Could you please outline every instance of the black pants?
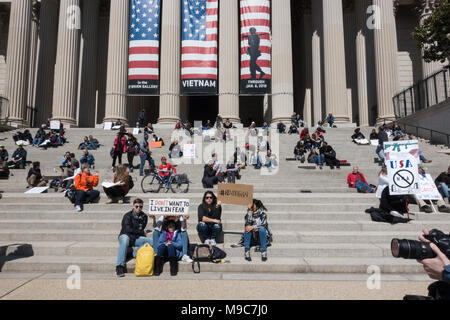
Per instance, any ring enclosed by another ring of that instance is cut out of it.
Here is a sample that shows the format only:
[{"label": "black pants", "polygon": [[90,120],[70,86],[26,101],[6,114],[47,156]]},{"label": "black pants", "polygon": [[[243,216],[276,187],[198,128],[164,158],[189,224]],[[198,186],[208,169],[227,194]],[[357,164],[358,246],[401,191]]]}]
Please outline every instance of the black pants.
[{"label": "black pants", "polygon": [[128,163],[128,167],[130,168],[134,168],[133,162],[135,155],[135,153],[133,152],[131,153],[127,153]]},{"label": "black pants", "polygon": [[122,152],[118,151],[114,151],[113,158],[112,166],[115,167],[116,161],[117,157],[118,159],[119,164],[122,164]]},{"label": "black pants", "polygon": [[113,186],[115,187],[108,188],[104,188],[103,187],[104,191],[108,197],[109,198],[121,198],[125,196],[125,193],[122,187],[120,186]]},{"label": "black pants", "polygon": [[335,158],[330,157],[326,157],[325,155],[325,161],[326,165],[330,166],[331,167],[337,166],[339,169],[340,165],[340,161]]}]

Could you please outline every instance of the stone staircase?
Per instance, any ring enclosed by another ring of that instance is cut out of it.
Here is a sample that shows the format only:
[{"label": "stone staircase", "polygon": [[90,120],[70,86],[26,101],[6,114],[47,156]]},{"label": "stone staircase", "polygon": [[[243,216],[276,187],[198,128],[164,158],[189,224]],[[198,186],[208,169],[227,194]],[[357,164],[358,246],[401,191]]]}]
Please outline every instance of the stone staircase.
[{"label": "stone staircase", "polygon": [[[293,150],[299,136],[280,135],[280,166],[277,175],[264,176],[251,167],[241,171],[242,178],[239,183],[255,185],[255,198],[261,199],[268,209],[269,226],[274,235],[274,244],[268,249],[269,261],[261,262],[259,253],[252,253],[253,262],[244,261],[242,248],[231,249],[230,245],[238,241],[243,230],[245,208],[241,206],[223,205],[224,244],[219,244],[227,253],[227,262],[219,265],[202,263],[202,271],[224,273],[294,273],[365,274],[369,265],[378,265],[383,273],[392,274],[400,273],[417,274],[422,273],[422,266],[415,261],[392,258],[390,251],[390,242],[393,237],[416,239],[423,228],[438,228],[448,232],[450,228],[450,214],[420,214],[417,205],[411,205],[414,220],[408,224],[392,225],[372,222],[364,210],[372,206],[378,206],[378,199],[372,194],[358,194],[355,189],[347,189],[346,178],[352,167],[343,167],[339,170],[326,167],[322,170],[299,168],[300,162],[284,160],[293,156]],[[65,273],[69,265],[78,265],[85,272],[114,274],[118,246],[117,239],[123,214],[132,208],[130,204],[105,204],[106,198],[100,186],[101,198],[99,204],[85,205],[84,213],[77,213],[62,193],[49,192],[41,195],[25,195],[27,170],[13,170],[13,175],[8,181],[0,180],[0,189],[3,193],[0,202],[0,272],[32,272]],[[100,175],[100,181],[113,179],[109,150],[116,133],[95,129],[70,129],[67,134],[69,143],[57,149],[42,150],[30,146],[26,147],[29,161],[40,161],[44,175],[53,176],[65,151],[73,151],[78,158],[82,152],[75,149],[85,135],[92,134],[104,145],[98,151],[91,151],[96,159],[96,169]],[[339,159],[346,159],[353,165],[357,164],[370,183],[376,184],[380,166],[374,162],[375,146],[355,146],[350,139],[353,128],[328,129],[325,139],[335,148]],[[205,190],[201,184],[203,165],[198,164],[192,165],[180,164],[177,169],[181,173],[187,173],[191,182],[188,194],[161,193],[157,194],[142,194],[140,187],[140,177],[137,169],[132,174],[136,185],[129,195],[133,199],[140,196],[147,204],[149,198],[189,198],[191,202],[188,230],[191,243],[199,243],[196,229],[197,217],[196,210]],[[434,177],[448,167],[448,156],[438,152],[441,148],[422,142],[421,147],[426,157],[433,160],[427,171]],[[153,152],[153,157],[158,164],[162,154],[167,154],[170,141],[171,129],[161,129],[156,132],[165,140],[166,146]],[[0,141],[7,149],[11,155],[15,148],[10,133],[0,133]],[[189,264],[180,264],[180,272],[192,272]],[[129,273],[133,271],[134,259],[128,262]],[[370,128],[363,128],[364,134],[369,135]],[[136,156],[134,164],[140,162]],[[128,163],[124,154],[123,162]]]}]

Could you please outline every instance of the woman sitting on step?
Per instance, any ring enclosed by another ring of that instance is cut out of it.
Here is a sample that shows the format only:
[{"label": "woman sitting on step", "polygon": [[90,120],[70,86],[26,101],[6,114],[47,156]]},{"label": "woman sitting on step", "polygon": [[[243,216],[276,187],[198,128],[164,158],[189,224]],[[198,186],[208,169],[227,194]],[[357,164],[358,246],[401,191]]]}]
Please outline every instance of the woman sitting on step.
[{"label": "woman sitting on step", "polygon": [[247,261],[251,261],[250,251],[250,247],[256,245],[260,245],[261,257],[263,262],[267,261],[267,248],[270,244],[272,240],[272,235],[269,229],[267,219],[267,215],[265,211],[267,210],[261,201],[253,198],[253,202],[248,207],[247,216],[246,214],[245,221],[244,243],[245,251],[245,258]]},{"label": "woman sitting on step", "polygon": [[116,166],[115,170],[114,179],[114,183],[120,182],[120,184],[109,188],[103,188],[108,198],[105,204],[110,204],[114,202],[121,204],[123,204],[124,197],[127,195],[130,189],[129,180],[130,182],[130,177],[128,172],[125,166],[120,164]]}]

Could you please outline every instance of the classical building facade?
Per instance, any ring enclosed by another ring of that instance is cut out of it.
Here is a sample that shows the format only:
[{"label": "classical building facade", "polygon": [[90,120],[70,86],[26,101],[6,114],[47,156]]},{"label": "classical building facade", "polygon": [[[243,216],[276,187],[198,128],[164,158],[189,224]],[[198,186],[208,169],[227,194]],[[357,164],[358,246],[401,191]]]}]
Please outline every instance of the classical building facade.
[{"label": "classical building facade", "polygon": [[428,16],[439,1],[425,0],[272,0],[272,94],[265,96],[243,96],[239,94],[239,0],[219,0],[219,88],[217,96],[180,96],[180,68],[181,0],[164,0],[161,13],[160,96],[127,96],[129,0],[14,0],[0,2],[0,77],[1,117],[10,123],[22,126],[38,126],[51,118],[79,127],[93,127],[106,121],[120,119],[134,125],[140,109],[146,109],[147,122],[172,123],[180,119],[189,121],[212,119],[219,113],[225,118],[246,124],[251,120],[270,123],[289,120],[293,112],[300,113],[310,125],[325,118],[328,113],[333,113],[339,123],[373,124],[394,118],[392,98],[395,93],[436,71],[442,66],[437,63],[425,63],[416,42],[411,36],[412,30]]}]

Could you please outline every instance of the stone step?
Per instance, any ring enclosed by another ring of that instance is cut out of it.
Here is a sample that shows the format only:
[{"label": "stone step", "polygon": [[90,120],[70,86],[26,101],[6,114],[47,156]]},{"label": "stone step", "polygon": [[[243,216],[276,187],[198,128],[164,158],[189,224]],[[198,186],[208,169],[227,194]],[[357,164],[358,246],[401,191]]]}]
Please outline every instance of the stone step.
[{"label": "stone step", "polygon": [[[423,267],[414,260],[409,260],[390,258],[312,258],[293,258],[269,257],[268,261],[261,262],[259,254],[253,254],[253,262],[248,262],[242,257],[227,257],[226,259],[229,263],[216,264],[210,263],[201,263],[201,268],[202,272],[213,272],[218,273],[222,272],[259,273],[273,272],[280,273],[367,273],[368,266],[378,266],[383,274],[401,273],[410,274],[419,274],[423,273]],[[31,271],[36,272],[42,271],[49,272],[66,272],[69,266],[75,265],[79,267],[82,273],[87,272],[115,273],[115,269],[116,257],[66,256],[44,256],[22,257],[18,257],[0,257],[0,264],[3,265],[2,271],[7,272],[27,272]],[[191,264],[186,264],[180,263],[179,268],[180,272],[187,272],[192,271]],[[127,268],[130,273],[134,272],[134,260],[127,262]],[[168,273],[168,265],[164,265],[164,272]]]}]

